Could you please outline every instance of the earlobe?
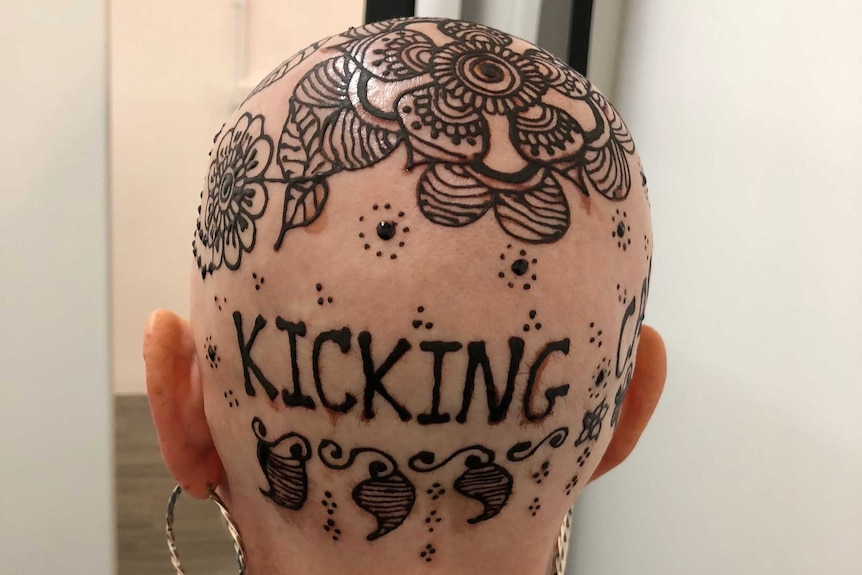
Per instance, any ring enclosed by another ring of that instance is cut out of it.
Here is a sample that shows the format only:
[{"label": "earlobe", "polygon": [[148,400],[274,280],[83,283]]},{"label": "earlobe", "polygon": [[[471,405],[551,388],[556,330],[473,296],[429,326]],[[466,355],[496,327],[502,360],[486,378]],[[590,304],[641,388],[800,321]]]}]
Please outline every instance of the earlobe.
[{"label": "earlobe", "polygon": [[208,498],[211,489],[223,482],[224,469],[215,447],[204,410],[203,394],[192,332],[188,323],[171,312],[160,310],[151,313],[145,331],[143,345],[148,396],[163,458],[169,470],[183,489],[196,498]]},{"label": "earlobe", "polygon": [[634,374],[623,404],[613,437],[590,481],[594,480],[623,462],[633,450],[657,406],[663,389],[666,377],[666,352],[662,338],[654,328],[643,325],[638,346]]}]

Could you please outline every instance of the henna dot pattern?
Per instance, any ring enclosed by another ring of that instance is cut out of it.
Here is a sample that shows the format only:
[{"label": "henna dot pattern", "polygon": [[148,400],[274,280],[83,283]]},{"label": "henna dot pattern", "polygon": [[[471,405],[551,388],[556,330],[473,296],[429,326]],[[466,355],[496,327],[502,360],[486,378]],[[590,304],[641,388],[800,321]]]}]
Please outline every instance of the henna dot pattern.
[{"label": "henna dot pattern", "polygon": [[585,465],[591,454],[590,446],[587,446],[583,451],[577,458],[577,463],[579,467],[583,467]]},{"label": "henna dot pattern", "polygon": [[227,303],[227,299],[226,297],[220,298],[216,295],[214,297],[214,302],[216,306],[217,306],[219,311],[222,311],[222,305],[223,303]]},{"label": "henna dot pattern", "polygon": [[322,292],[324,291],[324,286],[320,283],[315,284],[315,289],[318,294],[317,303],[320,307],[326,304],[330,304],[334,302],[333,296],[324,296]]},{"label": "henna dot pattern", "polygon": [[427,529],[429,533],[433,533],[435,525],[442,522],[442,518],[438,515],[438,511],[433,508],[425,518],[424,522],[425,522]]},{"label": "henna dot pattern", "polygon": [[435,501],[442,497],[446,493],[446,489],[442,487],[440,483],[434,482],[430,488],[426,489],[426,494],[431,495],[431,499]]},{"label": "henna dot pattern", "polygon": [[590,399],[597,399],[606,390],[611,374],[611,358],[605,357],[596,367],[596,371],[592,377],[589,396]]},{"label": "henna dot pattern", "polygon": [[565,492],[568,497],[574,488],[578,483],[579,479],[577,474],[574,474],[565,487]]},{"label": "henna dot pattern", "polygon": [[234,394],[232,390],[228,390],[230,391],[224,392],[224,398],[228,400],[228,404],[230,408],[237,407],[239,406],[238,398],[234,397]]},{"label": "henna dot pattern", "polygon": [[535,269],[539,259],[530,257],[526,249],[517,249],[511,244],[507,244],[506,251],[502,252],[499,257],[503,267],[498,273],[498,278],[505,280],[508,287],[513,289],[517,286],[524,290],[531,290],[532,284],[539,279]]},{"label": "henna dot pattern", "polygon": [[[530,310],[529,314],[529,318],[532,323],[532,327],[536,330],[542,330],[542,323],[537,321],[531,321],[536,319],[537,315],[536,310]],[[531,323],[523,323],[523,331],[528,333],[531,329]]]},{"label": "henna dot pattern", "polygon": [[615,214],[612,218],[613,230],[611,233],[612,238],[616,239],[618,248],[626,251],[629,245],[631,245],[631,239],[630,235],[631,229],[627,222],[627,212],[616,209]]},{"label": "henna dot pattern", "polygon": [[619,303],[626,304],[628,300],[627,289],[621,287],[621,284],[616,284],[616,289]]},{"label": "henna dot pattern", "polygon": [[[373,204],[372,211],[379,212],[369,219],[362,215],[358,218],[361,228],[357,235],[362,242],[363,250],[373,252],[376,257],[386,257],[391,260],[397,260],[400,249],[406,247],[406,237],[410,230],[407,226],[402,225],[399,220],[405,216],[405,211],[398,211],[396,216],[393,212],[392,204],[387,203],[383,205]],[[373,230],[368,226],[373,223]],[[400,219],[390,219],[396,217]]]},{"label": "henna dot pattern", "polygon": [[537,485],[541,485],[545,479],[549,476],[550,472],[550,463],[548,459],[542,463],[540,470],[532,474],[532,478]]},{"label": "henna dot pattern", "polygon": [[420,553],[420,558],[424,559],[427,562],[431,562],[434,554],[436,553],[436,549],[433,545],[429,543],[424,548]]},{"label": "henna dot pattern", "polygon": [[535,517],[541,508],[540,500],[538,497],[534,497],[531,504],[529,505],[528,509],[531,513],[531,517]]},{"label": "henna dot pattern", "polygon": [[595,322],[590,322],[589,326],[591,330],[590,334],[589,343],[597,345],[598,348],[601,348],[603,344],[602,335],[603,335],[603,331],[599,329],[596,329]]},{"label": "henna dot pattern", "polygon": [[337,523],[337,519],[333,517],[338,507],[336,503],[332,499],[332,493],[329,491],[325,491],[321,504],[325,508],[327,516],[325,523],[323,525],[323,530],[328,533],[329,533],[333,541],[339,541],[342,534],[342,532]]},{"label": "henna dot pattern", "polygon": [[255,282],[255,290],[258,291],[260,290],[265,282],[265,278],[261,275],[260,277],[257,273],[252,273],[252,277]]},{"label": "henna dot pattern", "polygon": [[212,342],[212,336],[207,336],[205,342],[204,347],[209,365],[212,369],[217,369],[219,365],[221,359],[218,353],[218,346]]},{"label": "henna dot pattern", "polygon": [[[412,320],[412,325],[415,329],[419,329],[424,326],[425,329],[429,330],[433,328],[434,326],[433,322],[425,321],[420,318]],[[424,306],[419,306],[417,309],[417,314],[423,314],[425,310]]]}]

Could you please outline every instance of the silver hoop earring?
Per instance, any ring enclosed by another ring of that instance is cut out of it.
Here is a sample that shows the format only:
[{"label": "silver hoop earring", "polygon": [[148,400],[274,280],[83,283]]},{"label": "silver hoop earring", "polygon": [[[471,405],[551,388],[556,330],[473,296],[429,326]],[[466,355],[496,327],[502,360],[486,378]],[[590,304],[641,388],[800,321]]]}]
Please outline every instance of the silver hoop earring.
[{"label": "silver hoop earring", "polygon": [[[183,489],[177,485],[172,492],[168,502],[166,517],[166,536],[172,564],[178,575],[185,575],[180,562],[176,544],[176,540],[173,529],[174,519],[174,510],[178,499]],[[210,499],[217,505],[227,525],[228,530],[233,540],[235,549],[239,575],[245,575],[244,551],[239,531],[234,523],[224,502],[211,486],[210,491]]]},{"label": "silver hoop earring", "polygon": [[549,571],[553,575],[564,575],[566,566],[569,544],[571,527],[572,509],[570,508],[565,517],[561,526],[556,543]]}]

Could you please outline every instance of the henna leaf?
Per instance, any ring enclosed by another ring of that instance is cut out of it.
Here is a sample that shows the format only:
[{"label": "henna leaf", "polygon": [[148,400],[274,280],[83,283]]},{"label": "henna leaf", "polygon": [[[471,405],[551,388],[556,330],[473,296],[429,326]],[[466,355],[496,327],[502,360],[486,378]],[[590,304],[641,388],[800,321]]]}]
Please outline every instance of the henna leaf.
[{"label": "henna leaf", "polygon": [[290,182],[315,177],[324,176],[337,171],[330,160],[323,155],[320,121],[311,108],[298,102],[291,97],[288,118],[284,126],[278,146],[278,163],[286,180]]},{"label": "henna leaf", "polygon": [[328,194],[328,185],[325,178],[291,182],[286,187],[281,230],[275,246],[276,251],[281,247],[285,234],[292,229],[309,225],[319,216],[325,204]]}]

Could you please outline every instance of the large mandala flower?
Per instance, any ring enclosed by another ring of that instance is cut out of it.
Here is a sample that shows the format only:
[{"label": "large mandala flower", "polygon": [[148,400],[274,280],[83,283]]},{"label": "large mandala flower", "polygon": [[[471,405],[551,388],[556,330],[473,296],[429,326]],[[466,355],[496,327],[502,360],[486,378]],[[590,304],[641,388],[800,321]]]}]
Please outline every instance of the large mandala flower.
[{"label": "large mandala flower", "polygon": [[198,220],[195,249],[197,263],[203,278],[223,265],[232,270],[239,268],[243,252],[251,252],[256,240],[256,221],[264,212],[267,202],[267,191],[263,182],[264,174],[270,162],[273,147],[271,139],[264,134],[264,116],[255,116],[245,113],[240,117],[235,126],[222,134],[210,165],[202,213]]},{"label": "large mandala flower", "polygon": [[547,85],[538,66],[531,60],[498,43],[462,42],[450,42],[434,55],[432,75],[439,90],[448,94],[450,98],[462,101],[464,106],[494,114],[500,114],[522,109],[537,102],[547,89]]},{"label": "large mandala flower", "polygon": [[[527,242],[548,243],[565,235],[570,223],[569,205],[562,185],[586,195],[595,193],[614,201],[626,198],[631,186],[629,159],[635,147],[622,120],[602,95],[562,61],[538,48],[516,51],[509,36],[484,26],[449,20],[417,19],[377,23],[348,31],[329,49],[335,55],[311,68],[298,82],[279,144],[278,162],[287,183],[282,230],[275,247],[279,247],[286,231],[311,223],[323,209],[328,193],[327,177],[340,171],[364,169],[384,159],[401,144],[406,147],[408,167],[427,163],[417,189],[420,210],[430,221],[447,226],[465,226],[492,212],[505,233]],[[524,162],[518,171],[501,172],[485,162],[501,144],[520,155]],[[495,128],[492,139],[489,123],[508,122],[508,133]],[[448,38],[444,41],[427,31],[431,25]]]}]

